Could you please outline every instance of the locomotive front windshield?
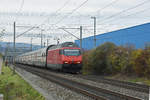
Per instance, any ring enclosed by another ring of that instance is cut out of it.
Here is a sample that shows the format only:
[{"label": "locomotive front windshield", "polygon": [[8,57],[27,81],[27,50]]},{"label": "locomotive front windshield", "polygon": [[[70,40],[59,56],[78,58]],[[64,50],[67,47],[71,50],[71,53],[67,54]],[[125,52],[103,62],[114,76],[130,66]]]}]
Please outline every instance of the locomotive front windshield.
[{"label": "locomotive front windshield", "polygon": [[64,49],[64,55],[69,56],[77,56],[81,55],[81,53],[79,49]]}]

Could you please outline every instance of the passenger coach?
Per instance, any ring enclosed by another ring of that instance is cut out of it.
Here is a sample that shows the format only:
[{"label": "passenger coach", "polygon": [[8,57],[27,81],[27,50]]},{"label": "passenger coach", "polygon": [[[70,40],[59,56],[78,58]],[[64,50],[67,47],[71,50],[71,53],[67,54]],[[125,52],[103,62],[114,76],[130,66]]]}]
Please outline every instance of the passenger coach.
[{"label": "passenger coach", "polygon": [[16,62],[17,63],[29,65],[35,66],[48,68],[52,69],[59,70],[67,72],[79,72],[81,70],[82,64],[82,59],[81,50],[75,43],[71,42],[67,42],[57,45],[51,45],[45,48],[30,52],[17,56],[15,60]]}]

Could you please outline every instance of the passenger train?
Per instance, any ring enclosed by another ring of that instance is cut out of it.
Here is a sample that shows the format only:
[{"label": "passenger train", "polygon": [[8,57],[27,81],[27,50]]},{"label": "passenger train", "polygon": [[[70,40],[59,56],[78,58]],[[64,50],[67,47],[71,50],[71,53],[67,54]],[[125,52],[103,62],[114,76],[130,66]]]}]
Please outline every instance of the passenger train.
[{"label": "passenger train", "polygon": [[82,57],[81,50],[75,43],[71,42],[66,42],[61,44],[55,45],[51,45],[47,47],[37,50],[25,53],[16,57],[15,60],[16,63],[30,65],[35,66],[48,68],[62,71],[69,72],[75,72],[75,73],[80,71],[82,67]]}]

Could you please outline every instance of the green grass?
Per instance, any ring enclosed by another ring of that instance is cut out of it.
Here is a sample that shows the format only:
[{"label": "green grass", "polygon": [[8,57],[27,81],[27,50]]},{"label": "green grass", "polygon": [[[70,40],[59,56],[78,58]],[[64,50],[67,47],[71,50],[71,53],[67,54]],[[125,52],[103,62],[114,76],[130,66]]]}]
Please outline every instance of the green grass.
[{"label": "green grass", "polygon": [[115,79],[119,80],[124,81],[135,83],[139,83],[149,85],[150,87],[150,79],[144,77],[130,76],[123,75],[119,74],[111,76],[107,76],[106,78]]},{"label": "green grass", "polygon": [[3,74],[0,75],[0,94],[2,93],[4,96],[4,100],[45,100],[45,98],[34,89],[25,81],[18,75],[17,74],[13,74],[13,71],[8,67],[3,66],[2,68]]},{"label": "green grass", "polygon": [[150,80],[145,78],[136,78],[134,79],[128,79],[129,83],[130,82],[136,83],[139,82],[143,83],[147,85],[150,85]]}]

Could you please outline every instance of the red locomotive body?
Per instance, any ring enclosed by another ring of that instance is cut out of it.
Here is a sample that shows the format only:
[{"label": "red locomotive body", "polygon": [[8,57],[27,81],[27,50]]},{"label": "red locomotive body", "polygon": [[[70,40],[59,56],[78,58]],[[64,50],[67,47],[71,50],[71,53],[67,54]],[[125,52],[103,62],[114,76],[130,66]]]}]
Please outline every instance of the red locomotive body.
[{"label": "red locomotive body", "polygon": [[47,58],[47,67],[49,67],[55,69],[66,71],[73,72],[77,72],[81,70],[82,62],[82,57],[80,48],[79,48],[75,45],[71,43],[73,42],[67,42],[67,45],[66,43],[64,47],[63,45],[55,46],[51,47],[48,51]]}]

